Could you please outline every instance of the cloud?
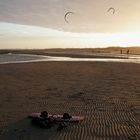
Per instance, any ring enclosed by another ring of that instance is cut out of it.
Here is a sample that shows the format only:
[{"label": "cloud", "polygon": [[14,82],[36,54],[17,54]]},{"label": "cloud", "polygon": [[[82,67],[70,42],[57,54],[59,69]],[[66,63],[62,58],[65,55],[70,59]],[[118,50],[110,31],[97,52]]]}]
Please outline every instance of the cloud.
[{"label": "cloud", "polygon": [[[112,0],[58,0],[1,0],[0,3],[0,21],[4,22],[2,21],[13,23],[24,24],[29,25],[33,25],[45,27],[58,29],[62,29],[66,31],[81,32],[108,32],[125,31],[129,29],[132,25],[132,21],[138,24],[136,24],[137,27],[140,23],[140,20],[138,19],[140,11],[140,2],[139,0],[135,0],[135,2],[131,0],[116,0],[118,1]],[[72,11],[76,13],[75,15],[70,17],[70,24],[67,24],[64,20],[64,14],[68,11]],[[116,13],[112,16],[111,14],[106,12],[109,7],[113,7],[116,9]]]}]

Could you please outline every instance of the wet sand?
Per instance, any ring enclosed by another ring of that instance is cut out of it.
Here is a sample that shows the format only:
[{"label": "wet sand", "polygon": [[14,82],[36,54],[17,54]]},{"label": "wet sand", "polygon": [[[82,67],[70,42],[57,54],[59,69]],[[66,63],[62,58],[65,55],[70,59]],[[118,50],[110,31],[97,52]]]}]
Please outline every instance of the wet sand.
[{"label": "wet sand", "polygon": [[[65,140],[116,140],[120,139],[124,140],[133,139],[137,140],[140,139],[140,68],[140,64],[100,62],[36,62],[38,63],[8,64],[0,65],[0,137],[1,140],[10,140],[8,139],[17,140],[21,139],[24,140]],[[85,116],[85,120],[77,124],[71,124],[65,129],[60,132],[56,131],[56,126],[50,129],[42,129],[34,127],[30,124],[30,120],[26,117],[33,112],[39,112],[45,110],[52,114],[63,114],[65,111],[72,115],[80,115]]]}]

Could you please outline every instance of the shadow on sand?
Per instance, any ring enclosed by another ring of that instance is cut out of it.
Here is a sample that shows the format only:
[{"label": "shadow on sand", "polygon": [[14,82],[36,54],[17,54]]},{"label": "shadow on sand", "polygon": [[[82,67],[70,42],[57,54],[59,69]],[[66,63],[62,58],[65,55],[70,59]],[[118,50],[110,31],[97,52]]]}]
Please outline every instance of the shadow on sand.
[{"label": "shadow on sand", "polygon": [[57,125],[53,126],[53,127],[48,129],[44,129],[39,127],[34,126],[31,124],[31,120],[27,118],[24,119],[19,121],[8,125],[9,126],[3,127],[5,128],[0,128],[0,140],[40,140],[38,139],[42,140],[46,140],[52,137],[57,133],[58,133],[57,129]]}]

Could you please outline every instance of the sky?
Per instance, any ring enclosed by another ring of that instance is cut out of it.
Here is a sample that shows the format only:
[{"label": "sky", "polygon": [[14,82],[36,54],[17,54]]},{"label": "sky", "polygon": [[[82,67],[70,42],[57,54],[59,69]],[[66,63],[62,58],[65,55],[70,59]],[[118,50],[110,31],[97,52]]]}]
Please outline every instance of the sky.
[{"label": "sky", "polygon": [[[115,46],[119,45],[124,46],[130,46],[140,45],[140,37],[138,37],[140,34],[140,0],[0,0],[0,48],[38,48],[65,47],[63,48],[72,47],[100,47]],[[69,11],[74,12],[74,14],[70,14],[67,18],[69,22],[69,24],[65,22],[64,17],[65,13]],[[110,10],[108,13],[107,10],[112,6],[115,10],[115,14]]]}]

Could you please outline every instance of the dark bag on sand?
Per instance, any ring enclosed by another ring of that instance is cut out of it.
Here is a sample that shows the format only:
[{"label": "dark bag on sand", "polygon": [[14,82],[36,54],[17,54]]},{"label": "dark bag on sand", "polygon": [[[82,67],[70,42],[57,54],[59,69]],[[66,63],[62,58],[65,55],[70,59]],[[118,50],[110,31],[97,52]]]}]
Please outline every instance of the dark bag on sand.
[{"label": "dark bag on sand", "polygon": [[73,117],[68,114],[68,113],[64,113],[62,119],[69,119]]},{"label": "dark bag on sand", "polygon": [[31,122],[33,125],[39,126],[43,128],[49,128],[54,124],[50,121],[49,120],[49,119],[40,118],[36,117],[37,118],[33,118]]}]

